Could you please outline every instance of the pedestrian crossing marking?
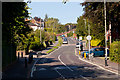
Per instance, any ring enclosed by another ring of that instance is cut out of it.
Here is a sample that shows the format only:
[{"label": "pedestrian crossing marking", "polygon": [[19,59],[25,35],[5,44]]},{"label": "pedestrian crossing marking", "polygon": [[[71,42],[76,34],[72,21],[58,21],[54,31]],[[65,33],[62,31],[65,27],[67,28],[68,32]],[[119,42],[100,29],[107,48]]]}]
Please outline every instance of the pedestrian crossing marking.
[{"label": "pedestrian crossing marking", "polygon": [[39,71],[43,70],[47,70],[44,68],[40,68]]}]

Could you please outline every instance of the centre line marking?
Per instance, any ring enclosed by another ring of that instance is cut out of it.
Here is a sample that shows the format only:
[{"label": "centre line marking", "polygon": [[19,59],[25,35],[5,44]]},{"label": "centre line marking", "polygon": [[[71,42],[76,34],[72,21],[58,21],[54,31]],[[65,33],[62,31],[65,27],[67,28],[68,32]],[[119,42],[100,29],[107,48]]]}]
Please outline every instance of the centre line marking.
[{"label": "centre line marking", "polygon": [[59,61],[71,71],[74,71],[64,63],[60,58],[61,55],[58,56]]}]

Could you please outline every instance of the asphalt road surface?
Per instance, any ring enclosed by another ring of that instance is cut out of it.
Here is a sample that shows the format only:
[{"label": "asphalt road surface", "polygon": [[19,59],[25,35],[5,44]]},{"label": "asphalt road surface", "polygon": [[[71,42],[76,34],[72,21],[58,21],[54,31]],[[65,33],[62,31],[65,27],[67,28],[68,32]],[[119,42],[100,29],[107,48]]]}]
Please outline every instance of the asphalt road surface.
[{"label": "asphalt road surface", "polygon": [[44,80],[48,79],[49,80],[104,80],[102,79],[107,80],[114,80],[112,79],[117,80],[114,78],[116,78],[119,76],[115,74],[101,69],[98,67],[84,62],[79,59],[75,54],[75,50],[76,46],[75,48],[76,41],[70,38],[68,38],[68,44],[64,44],[58,49],[53,52],[49,55],[45,57],[39,59],[35,65],[34,70],[32,74],[32,78],[35,79]]}]

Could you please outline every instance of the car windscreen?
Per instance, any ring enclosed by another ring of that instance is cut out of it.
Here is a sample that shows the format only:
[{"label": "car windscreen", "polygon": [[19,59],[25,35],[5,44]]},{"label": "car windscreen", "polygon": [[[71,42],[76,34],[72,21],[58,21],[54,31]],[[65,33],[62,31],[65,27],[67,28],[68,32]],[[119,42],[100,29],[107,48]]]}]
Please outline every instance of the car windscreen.
[{"label": "car windscreen", "polygon": [[67,38],[64,38],[64,41],[67,41]]}]

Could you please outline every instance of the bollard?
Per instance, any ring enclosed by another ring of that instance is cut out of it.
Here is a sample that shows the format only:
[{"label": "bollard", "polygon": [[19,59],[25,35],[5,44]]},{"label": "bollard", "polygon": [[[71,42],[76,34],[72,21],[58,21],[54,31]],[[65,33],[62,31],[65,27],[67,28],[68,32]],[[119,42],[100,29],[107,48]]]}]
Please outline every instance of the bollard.
[{"label": "bollard", "polygon": [[20,55],[18,51],[18,62],[19,60],[19,55]]},{"label": "bollard", "polygon": [[84,53],[84,57],[86,60],[86,53]]},{"label": "bollard", "polygon": [[82,55],[82,58],[84,58],[84,52]]},{"label": "bollard", "polygon": [[33,60],[33,54],[31,57],[31,63]]},{"label": "bollard", "polygon": [[30,54],[28,59],[29,61],[27,62],[31,63],[31,55]]},{"label": "bollard", "polygon": [[27,68],[27,58],[25,56],[25,68]]},{"label": "bollard", "polygon": [[79,55],[81,55],[80,50],[79,51]]},{"label": "bollard", "polygon": [[23,58],[23,52],[21,52],[21,58]]}]

